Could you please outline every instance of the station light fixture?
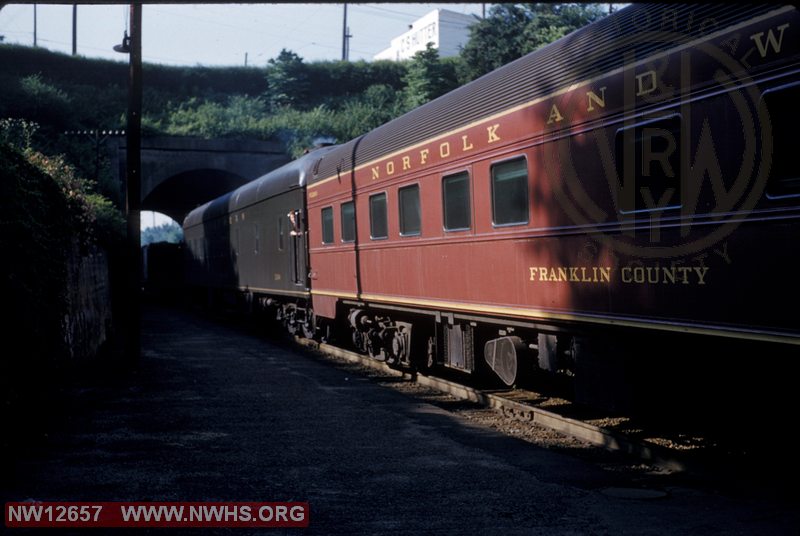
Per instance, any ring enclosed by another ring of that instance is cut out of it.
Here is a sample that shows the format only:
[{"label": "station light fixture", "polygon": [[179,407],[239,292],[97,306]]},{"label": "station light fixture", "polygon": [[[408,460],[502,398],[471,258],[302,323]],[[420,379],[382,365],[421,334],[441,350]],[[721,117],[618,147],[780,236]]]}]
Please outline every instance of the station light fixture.
[{"label": "station light fixture", "polygon": [[116,45],[113,47],[114,51],[121,53],[131,53],[131,40],[126,31],[124,31],[123,39],[121,44]]}]

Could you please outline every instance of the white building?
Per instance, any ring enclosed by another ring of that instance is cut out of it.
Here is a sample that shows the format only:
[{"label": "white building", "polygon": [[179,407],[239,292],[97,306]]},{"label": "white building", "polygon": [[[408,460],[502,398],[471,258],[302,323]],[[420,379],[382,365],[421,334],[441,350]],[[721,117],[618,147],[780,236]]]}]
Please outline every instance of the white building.
[{"label": "white building", "polygon": [[375,55],[373,60],[391,60],[398,61],[412,58],[416,52],[425,50],[427,43],[432,43],[434,48],[438,49],[440,57],[456,56],[469,39],[469,26],[478,20],[476,17],[442,9],[437,9],[425,15],[413,23],[408,31],[391,40],[391,46]]}]

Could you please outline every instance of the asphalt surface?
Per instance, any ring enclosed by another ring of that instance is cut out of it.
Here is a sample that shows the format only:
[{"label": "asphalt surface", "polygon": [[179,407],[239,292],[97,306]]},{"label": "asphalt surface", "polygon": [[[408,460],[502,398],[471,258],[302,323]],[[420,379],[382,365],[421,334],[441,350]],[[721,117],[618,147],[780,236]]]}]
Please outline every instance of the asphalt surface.
[{"label": "asphalt surface", "polygon": [[[641,489],[643,480],[564,453],[551,451],[470,423],[445,410],[384,386],[307,353],[300,353],[227,323],[218,323],[192,313],[165,308],[147,308],[144,315],[143,358],[137,372],[113,380],[74,385],[62,410],[63,422],[52,430],[38,447],[17,454],[0,488],[3,501],[309,501],[311,512],[309,529],[262,529],[259,534],[297,533],[322,534],[567,534],[799,534],[800,520],[796,504],[780,497],[727,492],[710,485],[658,485],[658,478],[646,479],[648,489],[637,498],[626,490]],[[114,529],[113,534],[218,533],[251,534],[247,529]],[[5,529],[12,534],[32,534],[28,529]],[[658,498],[645,498],[651,490]]]}]

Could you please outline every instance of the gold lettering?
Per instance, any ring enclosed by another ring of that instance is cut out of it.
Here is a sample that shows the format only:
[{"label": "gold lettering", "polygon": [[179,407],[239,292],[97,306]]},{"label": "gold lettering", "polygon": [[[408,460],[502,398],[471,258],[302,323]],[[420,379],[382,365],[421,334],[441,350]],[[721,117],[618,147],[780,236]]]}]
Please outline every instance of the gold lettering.
[{"label": "gold lettering", "polygon": [[375,180],[379,178],[380,177],[380,173],[379,166],[376,166],[372,168],[372,180]]},{"label": "gold lettering", "polygon": [[[704,266],[682,267],[668,267],[651,266],[647,267],[623,267],[621,270],[621,278],[623,283],[673,284],[678,283],[687,284],[691,283],[690,277],[693,273],[697,275],[697,284],[702,285],[706,284],[705,279],[709,268]],[[610,281],[611,267],[600,267],[600,281]]]},{"label": "gold lettering", "polygon": [[776,54],[780,52],[784,30],[790,25],[787,23],[777,27],[777,29],[780,33],[777,39],[773,33],[772,29],[768,29],[766,43],[763,43],[761,39],[765,32],[760,32],[750,36],[750,39],[755,42],[758,51],[762,58],[766,57],[770,46],[773,48]]},{"label": "gold lettering", "polygon": [[442,142],[439,147],[440,157],[445,158],[449,156],[450,154],[450,143],[448,142]]},{"label": "gold lettering", "polygon": [[637,86],[637,90],[636,97],[641,96],[654,92],[657,86],[656,71],[651,70],[636,76]]},{"label": "gold lettering", "polygon": [[553,123],[562,121],[563,117],[560,113],[556,105],[554,103],[551,108],[547,123],[548,125]]},{"label": "gold lettering", "polygon": [[402,159],[403,170],[407,170],[411,169],[411,161],[410,156],[403,156]]},{"label": "gold lettering", "polygon": [[488,137],[488,143],[493,143],[501,139],[497,134],[497,130],[501,124],[494,124],[494,125],[487,127]]},{"label": "gold lettering", "polygon": [[587,91],[588,102],[588,106],[587,111],[595,111],[594,104],[604,108],[606,104],[605,103],[605,94],[606,86],[600,88],[600,97],[592,91]]},{"label": "gold lettering", "polygon": [[468,139],[468,135],[463,135],[462,138],[462,151],[464,152],[473,149],[473,145]]},{"label": "gold lettering", "polygon": [[420,151],[420,164],[425,164],[427,160],[428,156],[430,152],[427,148]]},{"label": "gold lettering", "polygon": [[393,160],[386,163],[386,171],[388,175],[390,175],[394,174],[395,169]]},{"label": "gold lettering", "polygon": [[694,271],[697,273],[698,277],[698,284],[701,285],[705,285],[705,276],[707,272],[710,269],[707,267],[693,267]]},{"label": "gold lettering", "polygon": [[[594,266],[590,267],[561,266],[553,267],[545,267],[529,267],[529,274],[530,281],[575,282],[594,283],[611,281],[611,267]],[[623,279],[628,278],[630,267],[626,273],[623,269]]]}]

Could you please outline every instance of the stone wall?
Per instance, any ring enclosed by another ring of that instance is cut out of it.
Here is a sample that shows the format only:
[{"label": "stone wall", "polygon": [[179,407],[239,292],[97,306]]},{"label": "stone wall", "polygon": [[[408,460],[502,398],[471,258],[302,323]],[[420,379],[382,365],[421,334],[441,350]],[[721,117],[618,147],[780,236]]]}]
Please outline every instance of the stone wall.
[{"label": "stone wall", "polygon": [[73,245],[68,264],[66,287],[66,298],[67,306],[62,325],[68,357],[77,360],[90,359],[96,357],[100,348],[110,337],[112,324],[111,289],[109,274],[109,260],[107,251],[97,248],[93,248],[86,252],[81,252],[77,245]]}]

